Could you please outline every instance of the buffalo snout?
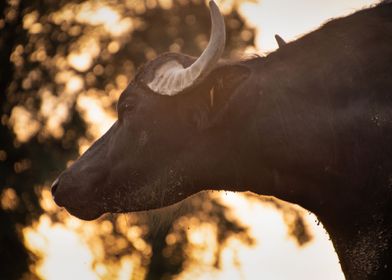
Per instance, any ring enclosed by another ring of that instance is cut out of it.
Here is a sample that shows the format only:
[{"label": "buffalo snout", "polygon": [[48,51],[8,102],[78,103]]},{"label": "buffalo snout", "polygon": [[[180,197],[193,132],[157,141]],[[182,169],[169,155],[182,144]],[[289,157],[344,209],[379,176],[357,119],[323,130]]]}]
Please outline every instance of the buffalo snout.
[{"label": "buffalo snout", "polygon": [[97,186],[100,181],[102,182],[106,176],[101,171],[100,173],[94,172],[73,172],[76,171],[72,168],[62,173],[53,183],[51,187],[52,196],[57,205],[66,209],[70,213],[85,220],[91,220],[97,218],[104,212],[99,205],[100,199],[103,195],[98,192]]}]

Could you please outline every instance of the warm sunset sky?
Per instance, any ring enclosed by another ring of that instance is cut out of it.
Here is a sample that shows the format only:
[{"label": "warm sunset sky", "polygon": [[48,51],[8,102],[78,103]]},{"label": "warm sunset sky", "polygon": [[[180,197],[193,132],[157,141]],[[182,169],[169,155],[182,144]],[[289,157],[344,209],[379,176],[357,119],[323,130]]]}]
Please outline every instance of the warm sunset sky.
[{"label": "warm sunset sky", "polygon": [[250,1],[241,5],[241,12],[251,25],[257,27],[258,33],[256,40],[258,49],[264,52],[271,51],[277,47],[273,34],[279,34],[287,41],[293,40],[315,29],[330,19],[350,14],[360,9],[381,2],[378,0],[283,0],[257,0],[253,3]]}]

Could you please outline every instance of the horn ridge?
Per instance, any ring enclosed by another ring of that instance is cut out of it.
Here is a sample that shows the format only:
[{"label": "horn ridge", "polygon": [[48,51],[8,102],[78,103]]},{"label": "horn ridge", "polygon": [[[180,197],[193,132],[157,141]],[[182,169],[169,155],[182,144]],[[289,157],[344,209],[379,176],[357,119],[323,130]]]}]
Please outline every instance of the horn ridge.
[{"label": "horn ridge", "polygon": [[[211,33],[209,43],[198,59],[191,65],[185,69],[179,62],[171,60],[160,66],[155,72],[153,80],[147,84],[149,88],[158,93],[164,95],[175,95],[194,84],[198,80],[207,75],[219,60],[223,52],[225,45],[226,37],[224,19],[220,12],[218,7],[213,0],[209,2],[211,22]],[[162,79],[158,78],[162,75]]]}]

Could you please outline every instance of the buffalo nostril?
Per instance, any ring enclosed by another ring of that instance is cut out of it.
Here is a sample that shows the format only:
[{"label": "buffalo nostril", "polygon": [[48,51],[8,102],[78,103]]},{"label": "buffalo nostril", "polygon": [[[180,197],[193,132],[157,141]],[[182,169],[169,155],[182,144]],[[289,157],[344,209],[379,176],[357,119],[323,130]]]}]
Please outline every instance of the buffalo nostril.
[{"label": "buffalo nostril", "polygon": [[59,180],[57,177],[56,180],[52,183],[51,188],[52,196],[54,196],[59,184]]}]

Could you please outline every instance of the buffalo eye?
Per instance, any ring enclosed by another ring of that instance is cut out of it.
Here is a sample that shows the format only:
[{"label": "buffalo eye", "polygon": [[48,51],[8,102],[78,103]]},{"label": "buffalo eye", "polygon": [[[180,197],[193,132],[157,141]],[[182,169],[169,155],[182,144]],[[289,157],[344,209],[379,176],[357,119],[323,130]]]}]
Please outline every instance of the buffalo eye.
[{"label": "buffalo eye", "polygon": [[118,117],[120,121],[129,113],[134,109],[135,105],[134,103],[126,102],[125,102],[119,106],[118,113]]}]

